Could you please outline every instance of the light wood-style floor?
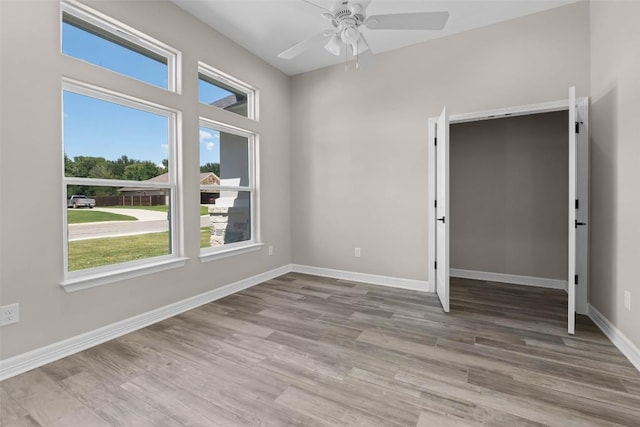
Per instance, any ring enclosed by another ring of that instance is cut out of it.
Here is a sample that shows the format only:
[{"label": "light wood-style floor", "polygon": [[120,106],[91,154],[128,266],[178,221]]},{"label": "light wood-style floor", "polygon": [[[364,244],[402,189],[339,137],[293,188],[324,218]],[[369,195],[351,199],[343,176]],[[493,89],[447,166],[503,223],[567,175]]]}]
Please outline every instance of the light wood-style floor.
[{"label": "light wood-style floor", "polygon": [[338,426],[342,425],[375,426],[541,425],[574,426],[640,425],[640,374],[588,319],[580,316],[575,337],[566,335],[565,292],[452,278],[452,312],[444,315],[434,295],[292,273],[0,383],[1,426],[232,426],[259,425]]}]

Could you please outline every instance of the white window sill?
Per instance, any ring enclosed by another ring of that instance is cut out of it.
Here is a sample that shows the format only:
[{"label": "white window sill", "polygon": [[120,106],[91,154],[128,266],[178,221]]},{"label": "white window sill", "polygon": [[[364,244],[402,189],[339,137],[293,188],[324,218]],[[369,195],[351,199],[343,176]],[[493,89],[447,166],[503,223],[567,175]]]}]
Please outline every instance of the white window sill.
[{"label": "white window sill", "polygon": [[113,267],[99,270],[92,273],[73,273],[65,278],[61,284],[66,292],[73,292],[115,282],[176,268],[179,268],[185,265],[188,258],[173,258],[159,260],[154,262],[146,262],[127,266],[117,269]]},{"label": "white window sill", "polygon": [[265,245],[262,243],[248,243],[240,246],[230,247],[225,248],[217,250],[211,252],[201,253],[200,258],[199,256],[201,262],[207,262],[220,259],[238,255],[259,250]]}]

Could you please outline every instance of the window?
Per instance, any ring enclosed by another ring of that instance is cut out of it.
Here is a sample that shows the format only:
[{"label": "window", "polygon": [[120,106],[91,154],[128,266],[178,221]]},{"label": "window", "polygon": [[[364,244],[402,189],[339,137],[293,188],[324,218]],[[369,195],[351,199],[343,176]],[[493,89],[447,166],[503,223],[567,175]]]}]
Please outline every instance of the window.
[{"label": "window", "polygon": [[256,90],[250,86],[207,65],[199,63],[199,102],[228,111],[232,112],[251,119],[257,119],[256,115]]},{"label": "window", "polygon": [[225,125],[205,119],[200,120],[200,180],[201,204],[207,207],[208,221],[201,225],[201,253],[205,255],[235,248],[244,247],[258,242],[256,235],[255,206],[255,143],[256,135],[244,130]]},{"label": "window", "polygon": [[62,3],[62,52],[69,56],[80,59],[116,72],[171,91],[177,91],[177,52],[145,35],[89,9],[67,3]]},{"label": "window", "polygon": [[89,273],[112,272],[118,268],[148,265],[150,259],[161,261],[175,258],[178,253],[174,206],[176,197],[175,156],[177,112],[169,109],[65,79],[63,83],[63,110],[64,182],[67,199],[65,205],[66,251],[65,262],[68,279]]}]

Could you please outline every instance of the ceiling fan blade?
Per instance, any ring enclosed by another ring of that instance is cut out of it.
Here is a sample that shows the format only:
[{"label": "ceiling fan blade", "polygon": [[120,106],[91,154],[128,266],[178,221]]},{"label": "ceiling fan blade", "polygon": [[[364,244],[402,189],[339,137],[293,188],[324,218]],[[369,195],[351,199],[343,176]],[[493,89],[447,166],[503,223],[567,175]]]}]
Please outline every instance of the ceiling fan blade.
[{"label": "ceiling fan blade", "polygon": [[363,52],[363,53],[358,55],[357,60],[358,65],[358,69],[367,69],[371,67],[374,62],[374,56],[370,48]]},{"label": "ceiling fan blade", "polygon": [[443,29],[449,17],[449,12],[423,12],[419,13],[391,14],[370,16],[365,22],[366,27],[373,30],[383,29],[400,30],[439,30]]},{"label": "ceiling fan blade", "polygon": [[360,69],[364,69],[368,68],[372,65],[374,60],[374,56],[363,33],[360,33],[360,37],[358,41],[357,50],[358,48],[357,57],[357,67]]},{"label": "ceiling fan blade", "polygon": [[352,51],[353,55],[360,55],[364,53],[365,51],[370,50],[368,43],[365,38],[364,34],[360,33],[357,43],[358,44],[352,45]]},{"label": "ceiling fan blade", "polygon": [[333,30],[326,30],[321,33],[317,34],[298,43],[282,52],[278,54],[278,58],[289,60],[294,58],[311,48],[321,44],[329,37],[333,34]]},{"label": "ceiling fan blade", "polygon": [[311,5],[321,9],[327,12],[331,12],[330,10],[324,7],[309,0],[301,0],[304,2]]}]

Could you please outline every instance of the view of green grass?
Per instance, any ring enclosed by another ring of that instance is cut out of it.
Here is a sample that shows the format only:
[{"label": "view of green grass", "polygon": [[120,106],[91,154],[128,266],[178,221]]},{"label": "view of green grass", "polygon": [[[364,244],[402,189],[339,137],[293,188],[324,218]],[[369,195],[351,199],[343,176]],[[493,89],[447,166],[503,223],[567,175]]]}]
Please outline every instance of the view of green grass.
[{"label": "view of green grass", "polygon": [[211,227],[201,227],[200,230],[200,248],[203,248],[210,247]]},{"label": "view of green grass", "polygon": [[[141,209],[162,212],[168,212],[168,205],[158,205],[156,206],[109,206],[109,208],[128,209]],[[208,215],[208,207],[201,204],[200,209],[200,215]]]},{"label": "view of green grass", "polygon": [[89,210],[69,209],[67,212],[68,224],[74,224],[105,221],[125,221],[136,220],[138,219],[132,216]]},{"label": "view of green grass", "polygon": [[[69,242],[68,257],[69,271],[74,271],[142,259],[169,254],[169,246],[168,231],[159,233],[150,233],[139,235],[82,240]],[[210,247],[210,227],[201,227],[200,232],[200,248]]]},{"label": "view of green grass", "polygon": [[73,271],[142,259],[169,254],[169,246],[168,231],[159,233],[150,233],[139,235],[91,239],[68,242],[68,257],[69,271]]}]

